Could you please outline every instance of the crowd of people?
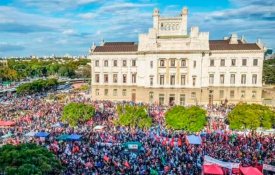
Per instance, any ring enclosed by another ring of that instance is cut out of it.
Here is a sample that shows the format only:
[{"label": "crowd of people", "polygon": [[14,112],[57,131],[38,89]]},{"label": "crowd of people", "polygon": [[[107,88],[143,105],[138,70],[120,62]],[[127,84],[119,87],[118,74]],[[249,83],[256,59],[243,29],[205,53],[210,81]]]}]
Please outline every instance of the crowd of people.
[{"label": "crowd of people", "polygon": [[[45,147],[52,151],[60,160],[62,164],[66,167],[63,174],[68,175],[77,174],[86,175],[129,174],[144,175],[148,174],[173,175],[194,175],[201,174],[205,155],[227,162],[239,163],[243,166],[256,166],[264,164],[275,165],[275,139],[274,135],[262,136],[264,135],[245,135],[233,133],[225,128],[223,120],[215,119],[214,114],[224,117],[234,106],[230,106],[226,107],[222,106],[206,107],[209,117],[211,123],[218,123],[216,124],[209,124],[205,130],[199,133],[194,133],[201,137],[202,143],[198,145],[190,144],[186,138],[189,133],[169,130],[165,128],[164,114],[168,107],[167,106],[147,105],[149,114],[153,119],[155,126],[149,129],[144,129],[115,126],[113,121],[118,117],[116,113],[116,103],[108,101],[92,101],[91,99],[80,96],[68,97],[65,102],[80,102],[93,105],[96,109],[96,113],[90,121],[73,128],[66,125],[55,126],[56,123],[61,123],[62,110],[65,104],[57,101],[48,101],[39,95],[33,96],[1,98],[0,111],[0,120],[13,120],[16,124],[10,127],[0,128],[0,137],[9,133],[12,134],[12,138],[1,139],[0,144],[6,144],[35,143]],[[58,140],[58,135],[75,133],[82,136],[80,140],[74,141],[62,141]],[[49,135],[45,140],[38,137],[27,137],[26,134],[30,132],[38,132],[41,131],[48,132]],[[140,147],[133,149],[129,148],[125,144],[130,142],[140,143]],[[104,129],[99,131],[92,129],[98,125],[104,126]],[[131,102],[122,102],[128,104],[139,105]]]}]

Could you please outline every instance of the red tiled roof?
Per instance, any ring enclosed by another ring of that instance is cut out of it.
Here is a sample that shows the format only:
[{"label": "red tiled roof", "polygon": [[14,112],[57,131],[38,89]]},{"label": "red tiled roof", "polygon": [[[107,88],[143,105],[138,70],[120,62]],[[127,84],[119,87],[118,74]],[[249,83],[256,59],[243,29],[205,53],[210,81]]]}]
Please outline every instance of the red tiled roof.
[{"label": "red tiled roof", "polygon": [[94,52],[136,52],[138,49],[138,45],[137,45],[133,42],[107,42],[102,46],[96,46],[96,49],[95,47]]},{"label": "red tiled roof", "polygon": [[136,43],[134,42],[106,42],[105,41],[104,46],[109,45],[107,46],[112,45],[133,45]]},{"label": "red tiled roof", "polygon": [[238,44],[229,44],[229,40],[210,40],[209,43],[210,50],[261,50],[261,48],[255,43],[243,43],[242,41],[238,40]]}]

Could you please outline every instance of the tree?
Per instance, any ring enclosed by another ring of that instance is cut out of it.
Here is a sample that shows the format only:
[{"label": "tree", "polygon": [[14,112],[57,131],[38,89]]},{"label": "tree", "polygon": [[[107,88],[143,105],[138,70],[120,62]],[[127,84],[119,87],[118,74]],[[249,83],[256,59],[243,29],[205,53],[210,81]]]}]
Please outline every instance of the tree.
[{"label": "tree", "polygon": [[26,83],[19,85],[16,89],[17,94],[22,95],[27,94],[31,94],[35,93],[49,90],[57,86],[58,85],[58,81],[55,79],[50,79],[44,80],[41,79],[34,81],[30,83]]},{"label": "tree", "polygon": [[147,128],[151,127],[152,123],[152,119],[148,114],[145,107],[143,106],[133,106],[127,105],[125,106],[118,106],[117,108],[117,112],[119,116],[119,117],[116,121],[117,124],[124,126],[136,127],[143,128]]},{"label": "tree", "polygon": [[68,122],[70,126],[76,126],[77,124],[81,122],[85,122],[89,120],[95,113],[95,108],[90,105],[89,105],[82,103],[68,103],[64,108],[62,116],[62,121],[67,122]]},{"label": "tree", "polygon": [[236,130],[240,130],[249,129],[255,131],[257,128],[262,127],[265,129],[269,129],[275,126],[275,113],[269,107],[257,104],[247,104],[243,103],[245,104],[238,104],[228,115],[229,125],[231,129]]},{"label": "tree", "polygon": [[206,123],[206,111],[200,107],[194,106],[186,108],[182,106],[175,106],[167,111],[165,114],[165,118],[167,127],[170,128],[178,130],[184,130],[192,132],[196,132],[201,131],[204,127]]},{"label": "tree", "polygon": [[49,151],[45,148],[34,144],[21,144],[16,146],[12,145],[5,145],[2,147],[0,147],[0,172],[4,172],[4,174],[11,175],[17,174],[20,175],[26,175],[35,174],[39,175],[46,174],[61,174],[63,168],[60,162],[54,154]]},{"label": "tree", "polygon": [[266,84],[274,84],[275,82],[275,59],[271,59],[269,60],[265,60],[263,66],[263,80],[264,80]]}]

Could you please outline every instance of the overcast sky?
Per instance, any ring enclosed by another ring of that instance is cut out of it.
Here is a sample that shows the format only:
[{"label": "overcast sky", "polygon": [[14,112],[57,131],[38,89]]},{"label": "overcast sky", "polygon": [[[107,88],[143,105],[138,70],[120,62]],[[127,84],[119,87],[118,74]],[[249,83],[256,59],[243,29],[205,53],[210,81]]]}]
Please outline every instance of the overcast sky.
[{"label": "overcast sky", "polygon": [[162,16],[178,16],[183,6],[187,6],[189,10],[188,26],[199,26],[201,31],[210,32],[210,39],[220,39],[234,32],[238,33],[239,36],[244,35],[248,42],[256,42],[258,37],[265,43],[268,48],[275,48],[275,0],[187,0],[118,0],[0,0],[0,56],[26,56],[35,55],[40,56],[56,54],[61,56],[65,54],[78,55],[86,55],[90,46],[94,42],[98,44],[103,38],[106,41],[138,41],[138,33],[145,33],[152,24],[152,12],[155,7],[159,8]]}]

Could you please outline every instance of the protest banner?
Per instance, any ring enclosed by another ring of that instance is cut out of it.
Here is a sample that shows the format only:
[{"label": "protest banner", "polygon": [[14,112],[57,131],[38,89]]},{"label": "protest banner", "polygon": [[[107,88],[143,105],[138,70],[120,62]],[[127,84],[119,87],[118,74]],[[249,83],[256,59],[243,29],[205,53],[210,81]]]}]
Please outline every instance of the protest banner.
[{"label": "protest banner", "polygon": [[265,170],[275,172],[275,166],[270,165],[266,164],[263,164],[263,170]]},{"label": "protest banner", "polygon": [[239,168],[239,163],[234,163],[221,161],[217,159],[213,158],[209,156],[205,155],[204,158],[204,164],[207,165],[212,164],[216,164],[220,166],[225,168],[232,169]]}]

